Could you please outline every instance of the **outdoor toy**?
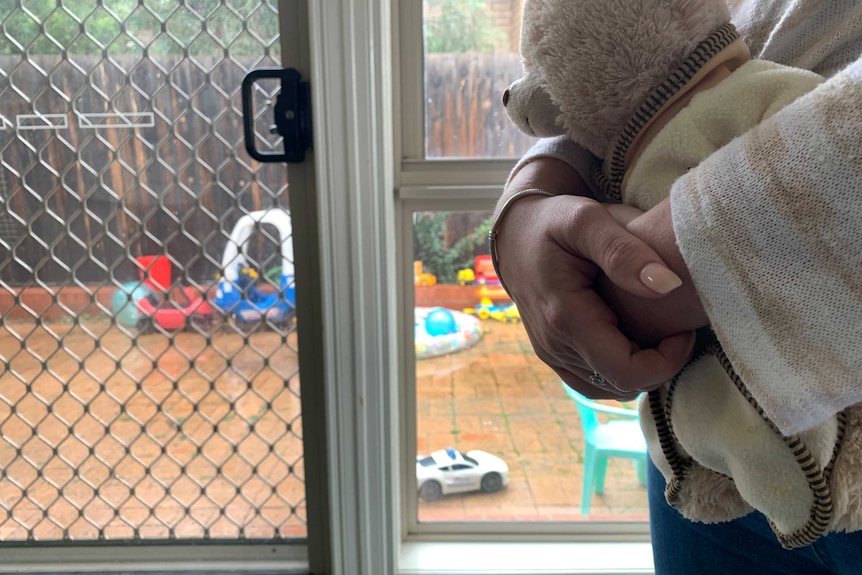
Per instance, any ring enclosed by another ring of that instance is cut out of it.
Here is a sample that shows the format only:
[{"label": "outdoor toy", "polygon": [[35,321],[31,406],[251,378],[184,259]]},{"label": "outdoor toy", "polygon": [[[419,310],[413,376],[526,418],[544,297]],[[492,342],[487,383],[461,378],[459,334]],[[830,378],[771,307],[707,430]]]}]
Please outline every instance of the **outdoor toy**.
[{"label": "outdoor toy", "polygon": [[[249,329],[265,320],[274,327],[283,329],[292,323],[295,317],[295,293],[291,219],[288,211],[278,208],[255,211],[240,218],[231,233],[222,258],[222,276],[218,284],[213,305],[220,311],[232,319],[239,328]],[[258,285],[259,273],[249,266],[248,245],[253,232],[263,224],[273,225],[278,232],[281,257],[281,265],[276,278],[277,285]]]},{"label": "outdoor toy", "polygon": [[144,299],[151,295],[155,295],[152,289],[142,282],[127,282],[118,287],[113,296],[111,305],[114,318],[120,325],[133,328],[137,326],[142,314],[141,310],[136,303]]},{"label": "outdoor toy", "polygon": [[511,297],[500,284],[485,284],[476,289],[476,295],[481,299],[489,299],[493,301],[507,301],[511,302]]},{"label": "outdoor toy", "polygon": [[425,330],[431,336],[443,336],[453,334],[459,329],[455,318],[451,311],[438,307],[430,310],[425,318]]},{"label": "outdoor toy", "polygon": [[480,255],[475,257],[474,266],[475,283],[480,284],[500,284],[499,278],[494,268],[491,257],[490,255]]},{"label": "outdoor toy", "polygon": [[435,275],[424,271],[422,261],[414,261],[414,285],[417,287],[432,287],[437,284],[437,279]]},{"label": "outdoor toy", "polygon": [[194,324],[204,328],[210,325],[213,310],[199,289],[190,287],[184,287],[174,291],[169,297],[161,297],[152,291],[145,297],[137,300],[136,304],[140,311],[138,326],[141,331],[146,331],[155,326],[170,331],[181,330],[188,326],[190,321]]},{"label": "outdoor toy", "polygon": [[[414,314],[414,333],[415,351],[417,359],[421,359],[439,356],[470,348],[481,340],[483,333],[481,322],[476,318],[461,312],[440,308],[416,307]],[[428,320],[433,313],[429,326]]]},{"label": "outdoor toy", "polygon": [[475,258],[474,263],[474,269],[468,268],[459,270],[457,276],[457,281],[459,285],[478,284],[477,295],[481,298],[488,298],[494,300],[509,300],[511,299],[504,289],[494,268],[490,255],[480,255]]},{"label": "outdoor toy", "polygon": [[183,287],[171,291],[171,281],[172,267],[169,259],[165,256],[143,256],[135,259],[138,264],[141,281],[125,283],[115,293],[112,299],[112,311],[120,324],[129,327],[135,327],[144,332],[156,326],[169,331],[180,330],[188,326],[190,321],[201,327],[208,327],[212,316],[212,309],[199,288]]},{"label": "outdoor toy", "polygon": [[506,323],[515,323],[520,321],[520,315],[518,310],[514,303],[506,305],[495,305],[490,298],[482,298],[479,305],[475,308],[470,308],[464,309],[464,313],[475,315],[481,320],[494,319]]},{"label": "outdoor toy", "polygon": [[433,501],[451,493],[460,493],[480,490],[487,493],[493,493],[498,491],[509,483],[508,465],[500,458],[484,451],[474,450],[464,453],[449,447],[448,449],[436,451],[427,457],[417,456],[416,467],[418,494],[425,501]]},{"label": "outdoor toy", "polygon": [[171,282],[172,268],[170,260],[165,256],[159,256],[144,256],[135,259],[141,267],[139,272],[144,284],[150,288],[151,292],[136,302],[141,314],[138,324],[138,328],[145,331],[155,326],[171,331],[180,330],[188,326],[189,321],[202,327],[208,327],[212,316],[212,309],[201,290],[194,287],[182,287],[171,291]]},{"label": "outdoor toy", "polygon": [[474,270],[469,268],[465,268],[458,271],[457,276],[457,283],[462,286],[474,283],[476,278]]}]

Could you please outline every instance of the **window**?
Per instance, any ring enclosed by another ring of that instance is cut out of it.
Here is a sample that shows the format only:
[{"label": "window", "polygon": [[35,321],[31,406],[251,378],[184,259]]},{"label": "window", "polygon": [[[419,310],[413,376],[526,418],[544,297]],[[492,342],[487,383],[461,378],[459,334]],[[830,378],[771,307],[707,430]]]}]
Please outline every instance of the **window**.
[{"label": "window", "polygon": [[534,142],[512,126],[500,102],[505,88],[523,74],[518,53],[522,0],[425,0],[423,4],[425,120],[425,153],[428,158],[469,157],[518,157]]},{"label": "window", "polygon": [[[415,483],[411,471],[404,470],[406,532],[413,535],[454,533],[587,534],[645,534],[648,514],[642,457],[611,459],[589,472],[585,465],[588,418],[552,370],[535,356],[517,311],[500,286],[489,261],[487,239],[492,208],[515,161],[536,141],[517,132],[506,115],[500,96],[505,87],[523,74],[518,52],[519,28],[523,0],[416,0],[399,2],[401,143],[400,185],[397,197],[400,231],[399,283],[410,296],[402,311],[403,330],[413,336],[413,346],[404,350],[405,363],[401,417],[406,418],[403,453],[418,461]],[[450,492],[441,477],[441,493],[421,486],[429,480],[420,470],[428,458],[450,448],[466,455],[451,472],[470,473],[479,479]],[[482,484],[481,479],[493,457],[505,472],[505,482]],[[629,432],[640,434],[634,418],[625,424]],[[610,423],[603,414],[594,423]],[[623,405],[636,413],[636,404]]]},{"label": "window", "polygon": [[[304,433],[324,429],[327,433],[328,483],[321,482],[331,496],[333,562],[345,572],[394,573],[495,571],[556,572],[569,565],[572,572],[609,572],[609,558],[624,572],[648,572],[650,554],[642,523],[612,524],[615,539],[641,539],[637,544],[580,543],[568,546],[548,541],[556,529],[556,540],[572,541],[579,531],[603,540],[611,530],[602,522],[537,523],[444,521],[419,523],[416,519],[416,371],[414,333],[414,214],[426,213],[489,212],[513,159],[427,159],[424,150],[424,113],[422,28],[423,8],[422,0],[402,0],[369,4],[366,10],[352,10],[349,1],[310,3],[311,52],[316,55],[316,143],[318,170],[326,176],[317,181],[322,214],[309,213],[329,240],[321,249],[321,275],[327,288],[321,295],[323,346],[302,345],[299,351],[325,354],[326,370],[319,379],[326,398],[328,421],[308,417],[303,421]],[[473,532],[485,535],[485,541],[538,539],[524,545],[471,543]],[[305,453],[310,472],[315,451]],[[400,93],[390,100],[393,84]],[[311,559],[320,553],[310,546]],[[404,130],[396,135],[394,125]]]},{"label": "window", "polygon": [[[413,233],[415,409],[416,448],[420,466],[427,460],[452,459],[451,471],[473,470],[476,479],[471,488],[449,492],[445,477],[428,478],[417,470],[417,529],[428,523],[477,521],[566,522],[591,520],[644,521],[647,517],[646,491],[643,484],[643,459],[614,458],[585,479],[586,444],[590,421],[566,391],[558,377],[534,355],[517,311],[487,265],[487,235],[491,215],[490,211],[421,211],[410,212]],[[583,489],[604,485],[603,494],[582,499]],[[482,484],[483,477],[503,472],[505,482]],[[636,422],[614,427],[641,436]],[[430,480],[442,483],[439,492],[425,486]],[[635,410],[634,403],[622,406]],[[598,424],[609,422],[600,416]]]}]

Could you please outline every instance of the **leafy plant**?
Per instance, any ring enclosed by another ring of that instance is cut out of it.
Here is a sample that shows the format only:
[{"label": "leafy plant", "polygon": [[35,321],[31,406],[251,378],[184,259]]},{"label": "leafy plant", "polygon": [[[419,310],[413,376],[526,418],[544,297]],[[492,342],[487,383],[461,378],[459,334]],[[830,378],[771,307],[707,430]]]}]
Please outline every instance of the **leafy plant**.
[{"label": "leafy plant", "polygon": [[[32,54],[57,54],[64,50],[73,55],[103,54],[103,50],[113,55],[141,53],[143,44],[151,55],[183,55],[187,50],[194,55],[219,55],[224,44],[233,55],[259,54],[262,46],[245,32],[247,26],[262,38],[272,39],[278,36],[278,20],[266,5],[254,11],[261,4],[259,0],[189,0],[178,5],[174,0],[108,0],[0,0],[0,15],[7,15],[0,39],[0,54],[17,54],[26,49]],[[162,30],[163,23],[171,37],[162,36],[154,42]]]},{"label": "leafy plant", "polygon": [[421,261],[426,271],[435,275],[439,283],[455,283],[458,270],[472,266],[477,249],[484,249],[487,245],[487,240],[492,221],[490,216],[466,235],[449,244],[447,236],[447,223],[451,214],[447,212],[434,212],[432,213],[417,213],[414,219],[415,258]]},{"label": "leafy plant", "polygon": [[502,37],[502,32],[493,24],[493,20],[488,13],[485,0],[425,0],[425,48],[427,53],[493,52]]}]

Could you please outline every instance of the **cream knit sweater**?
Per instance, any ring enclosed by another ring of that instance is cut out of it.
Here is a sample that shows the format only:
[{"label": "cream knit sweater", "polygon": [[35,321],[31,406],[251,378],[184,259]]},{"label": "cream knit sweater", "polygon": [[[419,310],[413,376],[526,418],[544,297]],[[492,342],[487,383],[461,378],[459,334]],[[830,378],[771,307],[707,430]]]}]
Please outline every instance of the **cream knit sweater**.
[{"label": "cream knit sweater", "polygon": [[[852,0],[730,0],[734,22],[756,57],[810,70],[829,78],[826,82],[718,151],[674,183],[670,191],[676,238],[714,328],[731,362],[769,418],[788,436],[812,427],[862,399],[862,3]],[[519,164],[539,156],[552,156],[568,163],[585,176],[590,175],[588,154],[562,137],[539,142]]]}]

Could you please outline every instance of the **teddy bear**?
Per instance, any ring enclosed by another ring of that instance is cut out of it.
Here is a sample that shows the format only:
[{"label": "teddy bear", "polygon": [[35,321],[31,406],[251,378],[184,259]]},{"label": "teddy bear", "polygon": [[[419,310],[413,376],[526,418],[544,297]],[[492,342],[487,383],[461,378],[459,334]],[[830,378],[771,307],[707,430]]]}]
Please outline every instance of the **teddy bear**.
[{"label": "teddy bear", "polygon": [[[625,203],[645,211],[667,197],[674,181],[715,151],[814,88],[824,79],[810,72],[754,58],[732,24],[724,0],[526,0],[524,7],[520,51],[525,74],[506,89],[502,101],[512,122],[524,133],[535,137],[566,136],[595,157],[591,179],[598,188],[597,200]],[[651,458],[667,480],[665,495],[669,503],[689,519],[708,523],[732,520],[756,509],[766,516],[779,542],[788,549],[807,545],[829,531],[862,530],[862,455],[861,406],[854,406],[799,435],[784,436],[767,417],[730,363],[714,333],[708,327],[699,332],[695,355],[673,380],[639,399],[640,420]]]}]

